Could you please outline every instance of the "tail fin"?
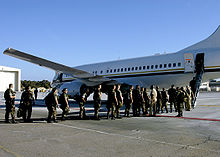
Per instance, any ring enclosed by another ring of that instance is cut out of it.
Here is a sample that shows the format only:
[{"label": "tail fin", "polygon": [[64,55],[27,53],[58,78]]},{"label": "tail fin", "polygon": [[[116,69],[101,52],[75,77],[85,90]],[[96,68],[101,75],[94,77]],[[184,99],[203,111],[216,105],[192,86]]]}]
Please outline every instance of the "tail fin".
[{"label": "tail fin", "polygon": [[178,52],[189,52],[200,51],[204,51],[208,49],[220,49],[220,25],[219,25],[215,32],[207,38],[206,39],[199,42],[182,50]]}]

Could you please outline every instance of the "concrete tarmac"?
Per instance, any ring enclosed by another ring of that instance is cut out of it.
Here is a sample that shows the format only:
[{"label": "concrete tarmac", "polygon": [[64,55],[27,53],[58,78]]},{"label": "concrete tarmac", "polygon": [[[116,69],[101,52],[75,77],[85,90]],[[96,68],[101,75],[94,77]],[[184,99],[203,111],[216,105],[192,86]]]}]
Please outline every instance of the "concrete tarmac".
[{"label": "concrete tarmac", "polygon": [[[106,111],[104,105],[101,111],[102,117],[100,121],[93,119],[93,109],[91,104],[86,104],[88,118],[85,120],[80,120],[77,118],[78,114],[78,105],[72,102],[70,113],[67,121],[59,121],[59,123],[46,123],[47,109],[43,105],[43,100],[38,100],[32,114],[33,123],[24,123],[18,118],[19,124],[4,124],[4,107],[3,100],[0,101],[0,157],[60,157],[110,157],[114,156],[121,157],[179,157],[204,157],[211,156],[216,157],[220,157],[220,93],[200,93],[197,103],[197,107],[191,111],[184,111],[184,118],[176,118],[177,113],[160,114],[160,117],[136,117],[111,120],[105,119]],[[58,115],[62,111],[58,109]]]}]

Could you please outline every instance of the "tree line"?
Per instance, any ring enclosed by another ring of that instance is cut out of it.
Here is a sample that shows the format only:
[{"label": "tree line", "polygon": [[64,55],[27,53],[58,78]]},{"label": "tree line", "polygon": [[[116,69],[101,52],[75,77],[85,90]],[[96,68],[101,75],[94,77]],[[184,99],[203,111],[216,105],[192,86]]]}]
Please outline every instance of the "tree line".
[{"label": "tree line", "polygon": [[27,86],[30,86],[32,88],[36,88],[43,87],[47,89],[51,88],[50,84],[52,84],[47,80],[37,81],[23,80],[21,82],[21,88],[23,88]]}]

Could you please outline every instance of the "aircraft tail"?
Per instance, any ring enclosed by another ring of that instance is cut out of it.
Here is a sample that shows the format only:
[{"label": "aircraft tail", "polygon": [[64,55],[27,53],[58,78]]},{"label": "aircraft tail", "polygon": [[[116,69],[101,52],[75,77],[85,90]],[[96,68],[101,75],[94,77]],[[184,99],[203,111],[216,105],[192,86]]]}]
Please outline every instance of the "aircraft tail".
[{"label": "aircraft tail", "polygon": [[208,49],[213,49],[211,50],[220,49],[220,25],[219,25],[215,32],[207,38],[206,39],[199,42],[182,50],[178,51],[181,52],[189,52],[202,51],[206,51]]}]

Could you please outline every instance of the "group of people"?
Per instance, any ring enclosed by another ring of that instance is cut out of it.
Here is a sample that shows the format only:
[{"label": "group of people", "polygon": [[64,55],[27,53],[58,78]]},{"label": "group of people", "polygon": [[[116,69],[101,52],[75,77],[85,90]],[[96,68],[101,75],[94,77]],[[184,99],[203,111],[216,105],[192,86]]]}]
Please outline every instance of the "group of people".
[{"label": "group of people", "polygon": [[[21,98],[19,108],[17,112],[17,116],[23,118],[24,122],[32,122],[31,118],[32,110],[32,105],[36,104],[35,103],[35,100],[32,92],[31,91],[29,86],[27,86],[21,96]],[[16,92],[13,91],[13,84],[9,84],[9,88],[4,92],[4,97],[6,101],[6,106],[5,121],[6,123],[10,123],[9,119],[9,115],[11,114],[12,120],[11,122],[13,123],[17,123],[15,120],[15,96]]]},{"label": "group of people", "polygon": [[[192,107],[192,103],[194,98],[194,94],[189,86],[179,88],[172,85],[167,91],[164,87],[161,91],[158,86],[152,85],[149,92],[148,92],[147,88],[141,87],[138,84],[134,90],[132,85],[127,90],[122,93],[120,84],[114,85],[110,87],[106,93],[108,96],[106,104],[107,112],[107,118],[115,119],[116,118],[121,118],[120,109],[125,104],[125,108],[124,117],[130,117],[131,108],[133,112],[133,116],[156,116],[157,113],[169,112],[172,113],[173,111],[178,112],[178,117],[183,117],[183,109],[185,108],[186,111],[190,111]],[[99,115],[99,111],[101,106],[102,86],[100,85],[94,89],[93,99],[94,101],[94,115],[95,119],[99,120],[100,119]],[[80,95],[78,101],[80,109],[79,116],[82,120],[86,117],[85,112],[85,103],[90,93],[89,89],[85,89]],[[168,111],[168,101],[170,106]]]},{"label": "group of people", "polygon": [[[107,112],[107,118],[115,119],[116,118],[121,118],[120,109],[125,104],[125,108],[124,117],[130,117],[131,108],[133,112],[133,116],[155,116],[159,113],[168,112],[172,113],[173,111],[178,112],[178,117],[183,117],[183,109],[185,108],[186,111],[190,111],[192,107],[191,103],[192,104],[194,96],[193,92],[189,86],[179,88],[172,85],[167,91],[164,87],[161,91],[158,86],[151,85],[149,93],[147,89],[136,84],[135,90],[132,85],[126,90],[122,93],[120,84],[110,87],[106,93],[108,96],[106,104]],[[66,116],[69,111],[69,104],[68,89],[66,88],[62,89],[62,94],[58,97],[58,92],[56,88],[53,88],[51,92],[46,96],[44,100],[48,110],[48,114],[47,123],[58,122],[56,117],[57,113],[56,109],[59,108],[63,110],[61,120],[65,120]],[[17,112],[17,116],[23,118],[24,122],[31,122],[32,107],[35,103],[35,99],[33,94],[29,86],[27,86],[21,96],[20,104],[19,108]],[[4,97],[6,101],[6,107],[5,122],[9,124],[9,114],[11,114],[12,119],[11,123],[16,123],[15,118],[15,92],[11,89],[13,89],[13,84],[10,84],[8,89],[4,92]],[[100,120],[99,111],[101,107],[102,99],[101,101],[102,93],[102,85],[98,85],[92,92],[94,92],[93,96],[94,104],[94,115],[95,119]],[[82,119],[86,119],[85,104],[91,92],[87,87],[86,89],[82,90],[76,100],[79,104],[80,111],[79,112],[79,117]],[[168,111],[168,101],[170,106]]]},{"label": "group of people", "polygon": [[[157,113],[163,113],[164,111],[172,113],[173,111],[178,112],[178,117],[183,117],[183,109],[185,108],[186,111],[190,111],[192,107],[193,98],[194,98],[192,90],[189,86],[178,88],[173,85],[167,91],[164,87],[161,91],[158,86],[151,85],[149,93],[147,89],[148,88],[140,87],[138,84],[134,90],[133,86],[129,86],[129,87],[126,91],[122,93],[120,89],[121,85],[113,85],[107,93],[108,97],[106,104],[107,112],[107,118],[115,119],[116,118],[121,118],[120,113],[120,108],[125,104],[125,109],[124,116],[129,118],[131,109],[133,112],[133,116],[156,116]],[[94,97],[93,95],[94,102],[95,118],[99,120],[99,115],[98,115],[101,104],[101,86],[100,84],[94,92]],[[168,101],[170,105],[170,107],[168,111]]]}]

